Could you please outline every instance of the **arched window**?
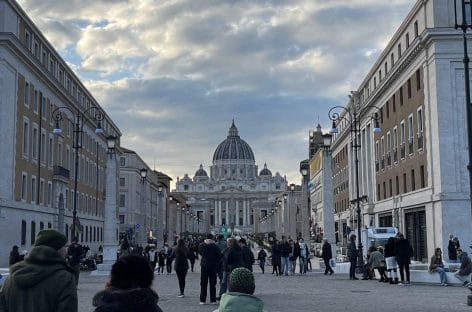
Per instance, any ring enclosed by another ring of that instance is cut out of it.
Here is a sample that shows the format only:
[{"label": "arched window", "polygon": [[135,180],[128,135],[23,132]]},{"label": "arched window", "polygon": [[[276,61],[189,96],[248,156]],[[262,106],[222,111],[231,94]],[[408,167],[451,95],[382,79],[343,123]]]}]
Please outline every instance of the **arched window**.
[{"label": "arched window", "polygon": [[31,245],[33,245],[35,241],[36,233],[36,225],[35,221],[31,221],[31,237],[30,235],[31,241]]},{"label": "arched window", "polygon": [[24,220],[22,220],[21,225],[21,245],[25,245],[26,243],[26,221]]}]

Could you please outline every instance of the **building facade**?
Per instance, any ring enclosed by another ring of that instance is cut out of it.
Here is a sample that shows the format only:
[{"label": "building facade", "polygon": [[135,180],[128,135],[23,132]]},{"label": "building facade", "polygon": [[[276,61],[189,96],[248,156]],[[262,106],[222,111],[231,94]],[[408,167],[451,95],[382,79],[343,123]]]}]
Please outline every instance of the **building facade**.
[{"label": "building facade", "polygon": [[[360,145],[359,154],[359,195],[363,197],[361,227],[384,226],[395,226],[406,235],[413,247],[415,260],[427,260],[437,246],[447,251],[448,236],[450,232],[468,244],[472,236],[472,216],[467,166],[468,162],[468,152],[463,62],[463,44],[461,36],[454,28],[454,2],[445,0],[417,1],[357,90],[352,93],[346,108],[351,114],[336,126],[341,130],[333,139],[333,169],[334,203],[337,214],[336,222],[357,227],[354,210],[356,197],[354,151],[351,147],[352,139],[352,113],[356,113],[360,120],[360,131],[357,138]],[[381,132],[372,133],[376,119],[380,124]],[[348,171],[348,184],[346,189],[346,167]],[[345,203],[347,193],[350,201]]]},{"label": "building facade", "polygon": [[[0,238],[0,267],[6,264],[12,245],[18,245],[22,251],[31,249],[38,231],[47,228],[59,229],[70,239],[73,234],[77,235],[79,242],[96,252],[103,241],[103,227],[107,147],[106,137],[110,135],[120,138],[121,134],[118,128],[40,31],[17,3],[12,0],[0,0],[0,206],[0,224],[2,231]],[[71,233],[73,211],[75,206],[78,217],[75,222],[76,233]],[[97,128],[102,129],[101,133],[96,133]],[[77,179],[77,188],[73,186]],[[57,131],[60,126],[62,133]]]},{"label": "building facade", "polygon": [[176,192],[184,194],[194,213],[201,220],[198,225],[198,231],[202,233],[209,231],[219,233],[223,226],[231,232],[245,234],[254,233],[258,224],[258,220],[268,214],[274,206],[275,199],[281,193],[286,191],[287,185],[286,179],[277,172],[274,176],[265,164],[263,169],[259,172],[252,149],[238,134],[238,130],[233,121],[226,139],[218,145],[213,156],[213,163],[210,169],[210,176],[201,165],[192,179],[187,174],[181,179],[177,178]]}]

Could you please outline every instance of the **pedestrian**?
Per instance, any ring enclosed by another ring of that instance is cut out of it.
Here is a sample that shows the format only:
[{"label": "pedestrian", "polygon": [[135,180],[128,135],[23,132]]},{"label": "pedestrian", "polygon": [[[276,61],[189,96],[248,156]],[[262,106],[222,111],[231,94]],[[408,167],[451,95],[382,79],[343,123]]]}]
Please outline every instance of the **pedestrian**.
[{"label": "pedestrian", "polygon": [[448,249],[448,256],[449,262],[453,263],[457,263],[457,251],[455,243],[453,234],[450,234],[449,236]]},{"label": "pedestrian", "polygon": [[460,263],[460,267],[458,271],[455,274],[456,277],[463,282],[463,286],[468,286],[470,283],[470,275],[472,272],[472,264],[471,260],[468,255],[467,252],[463,252],[460,248],[457,250]]},{"label": "pedestrian", "polygon": [[442,258],[442,253],[441,248],[436,248],[434,254],[431,258],[429,268],[429,272],[431,273],[436,272],[438,273],[440,277],[440,281],[442,286],[448,286],[447,282],[446,269],[445,271],[444,264]]},{"label": "pedestrian", "polygon": [[10,267],[10,274],[0,291],[0,311],[17,312],[50,312],[54,311],[59,312],[65,311],[72,312],[77,312],[78,308],[77,289],[74,276],[66,262],[67,249],[66,248],[67,238],[62,234],[55,230],[49,229],[40,231],[37,235],[33,247],[23,261],[17,263]]},{"label": "pedestrian", "polygon": [[83,255],[83,249],[81,245],[77,243],[77,238],[73,238],[71,243],[68,248],[67,255],[68,253],[68,260],[69,264],[72,269],[73,270],[76,281],[76,286],[78,286],[79,279],[80,273],[80,261]]},{"label": "pedestrian", "polygon": [[331,268],[330,261],[332,258],[332,250],[331,245],[326,238],[324,239],[323,240],[322,253],[321,257],[322,256],[325,266],[325,270],[324,275],[326,275],[329,273],[330,275],[334,274],[334,270]]},{"label": "pedestrian", "polygon": [[244,265],[241,247],[237,242],[235,238],[231,237],[227,239],[227,247],[224,252],[223,257],[223,277],[222,281],[220,285],[219,297],[217,299],[221,298],[221,295],[227,291],[227,283],[229,275],[234,269],[239,267],[243,267]]},{"label": "pedestrian", "polygon": [[347,246],[347,255],[349,259],[350,263],[350,270],[349,274],[350,280],[358,280],[358,279],[355,274],[355,272],[357,264],[357,259],[359,255],[359,251],[356,247],[356,234],[355,236],[354,234],[350,236],[350,238],[349,242]]},{"label": "pedestrian", "polygon": [[385,259],[383,253],[383,247],[379,246],[376,250],[371,252],[369,260],[369,264],[372,268],[373,271],[377,270],[379,272],[380,278],[379,282],[388,282],[388,278],[386,272],[386,266]]},{"label": "pedestrian", "polygon": [[120,257],[125,256],[131,254],[131,250],[129,242],[127,238],[125,236],[122,241],[120,245],[120,249],[119,254]]},{"label": "pedestrian", "polygon": [[289,242],[287,240],[286,236],[282,236],[282,240],[279,247],[279,250],[281,258],[281,263],[282,269],[283,270],[279,271],[279,275],[283,274],[287,276],[289,272],[289,257],[292,249]]},{"label": "pedestrian", "polygon": [[166,246],[165,246],[159,251],[158,256],[158,275],[160,274],[164,274],[164,270],[166,257]]},{"label": "pedestrian", "polygon": [[[400,273],[400,277],[401,281],[398,285],[410,285],[410,272],[409,267],[410,263],[410,259],[413,255],[413,251],[412,247],[409,242],[402,233],[397,233],[396,251],[396,255]],[[404,279],[406,274],[406,280]]]},{"label": "pedestrian", "polygon": [[275,240],[277,241],[274,241],[271,247],[271,262],[273,269],[273,270],[272,274],[276,274],[277,277],[281,272],[279,269],[281,265],[281,259],[279,249],[279,241]]},{"label": "pedestrian", "polygon": [[263,301],[253,295],[255,290],[255,280],[252,272],[245,268],[238,268],[233,270],[229,279],[229,292],[222,296],[218,309],[217,309],[212,312],[231,312],[235,311],[258,312],[263,312]]},{"label": "pedestrian", "polygon": [[289,243],[291,247],[291,253],[289,254],[290,266],[290,272],[293,276],[295,274],[296,264],[296,262],[298,258],[300,255],[300,247],[297,241],[293,241],[291,238],[289,241]]},{"label": "pedestrian", "polygon": [[19,247],[16,245],[15,244],[12,248],[12,249],[9,256],[9,266],[11,266],[16,263],[20,261],[21,261],[21,257],[19,253]]},{"label": "pedestrian", "polygon": [[241,238],[239,241],[240,247],[241,245],[242,256],[244,264],[244,268],[245,267],[252,272],[253,270],[253,268],[252,267],[255,261],[253,252],[251,250],[247,245],[245,238]]},{"label": "pedestrian", "polygon": [[374,273],[371,258],[371,254],[377,249],[373,246],[370,246],[367,252],[367,260],[365,264],[364,264],[362,280],[372,280],[374,276]]},{"label": "pedestrian", "polygon": [[220,266],[219,266],[217,275],[218,275],[220,286],[220,290],[223,281],[224,267],[224,258],[223,256],[225,251],[227,247],[227,243],[225,240],[223,235],[222,234],[218,234],[217,237],[217,241],[216,243],[220,251],[221,255]]},{"label": "pedestrian", "polygon": [[178,279],[179,287],[180,291],[179,298],[184,298],[185,283],[185,279],[189,268],[188,261],[192,252],[187,248],[183,239],[179,239],[176,247],[174,251],[174,269],[177,275]]},{"label": "pedestrian", "polygon": [[395,247],[396,242],[394,237],[389,237],[385,246],[384,253],[386,264],[387,270],[387,274],[389,281],[390,284],[398,284],[397,266],[396,255],[395,250],[396,252],[396,245]]},{"label": "pedestrian", "polygon": [[305,243],[303,238],[299,238],[299,240],[298,244],[300,249],[299,264],[300,270],[300,274],[306,274],[307,270],[307,250],[308,248],[306,244]]},{"label": "pedestrian", "polygon": [[262,246],[261,245],[258,255],[259,266],[260,266],[263,275],[265,272],[265,263],[267,255],[267,254]]},{"label": "pedestrian", "polygon": [[[174,258],[173,249],[174,248],[169,247],[167,248],[166,257],[166,266],[167,274],[171,274],[172,270],[172,263]],[[173,244],[176,245],[176,243]]]},{"label": "pedestrian", "polygon": [[207,290],[208,285],[209,283],[210,299],[210,304],[216,304],[216,285],[218,266],[219,268],[221,255],[219,249],[215,243],[212,234],[208,234],[207,237],[199,247],[198,252],[201,256],[201,262],[200,260],[201,270],[201,276],[200,283],[201,287],[200,294],[200,304],[206,304]]},{"label": "pedestrian", "polygon": [[110,280],[106,285],[105,289],[94,295],[92,302],[95,307],[94,312],[126,312],[130,311],[151,312],[163,312],[158,305],[159,297],[155,291],[151,288],[154,276],[153,271],[148,261],[145,257],[138,255],[128,255],[119,258],[113,265],[111,271]]},{"label": "pedestrian", "polygon": [[194,266],[196,261],[195,257],[195,253],[189,249],[189,255],[188,255],[190,263],[191,272],[193,273],[194,271]]}]

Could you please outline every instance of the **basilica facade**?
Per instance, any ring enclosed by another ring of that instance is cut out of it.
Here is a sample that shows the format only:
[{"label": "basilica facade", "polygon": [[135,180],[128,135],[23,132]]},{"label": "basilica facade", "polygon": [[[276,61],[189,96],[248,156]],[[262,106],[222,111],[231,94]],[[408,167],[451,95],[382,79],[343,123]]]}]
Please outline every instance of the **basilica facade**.
[{"label": "basilica facade", "polygon": [[274,208],[275,199],[287,190],[287,180],[277,172],[274,176],[265,163],[259,172],[252,149],[238,134],[238,130],[233,121],[226,139],[218,145],[213,155],[213,163],[210,167],[210,176],[201,164],[192,178],[186,173],[183,178],[177,178],[176,187],[176,192],[180,193],[187,198],[187,204],[199,221],[193,231],[202,233],[209,232],[219,233],[226,230],[234,233],[247,234],[265,231],[260,226],[259,220]]}]

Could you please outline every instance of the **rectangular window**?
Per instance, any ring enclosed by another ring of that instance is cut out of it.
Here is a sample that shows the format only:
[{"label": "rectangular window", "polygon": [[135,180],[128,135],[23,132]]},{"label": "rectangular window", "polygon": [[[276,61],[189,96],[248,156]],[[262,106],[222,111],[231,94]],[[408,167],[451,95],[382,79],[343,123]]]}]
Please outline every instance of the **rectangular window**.
[{"label": "rectangular window", "polygon": [[383,183],[383,199],[386,199],[387,195],[386,184],[385,180]]},{"label": "rectangular window", "polygon": [[389,119],[389,112],[390,110],[389,103],[387,100],[386,105],[386,118]]},{"label": "rectangular window", "polygon": [[389,197],[392,197],[393,195],[393,186],[392,179],[389,179]]},{"label": "rectangular window", "polygon": [[413,119],[413,115],[410,115],[408,119],[408,123],[409,137],[408,141],[409,145],[409,153],[411,154],[413,153],[413,149],[414,133]]},{"label": "rectangular window", "polygon": [[415,38],[418,37],[419,33],[418,26],[418,21],[415,21],[414,24],[414,32]]},{"label": "rectangular window", "polygon": [[381,188],[380,184],[377,184],[377,200],[381,200],[380,195],[380,188]]},{"label": "rectangular window", "polygon": [[126,158],[124,157],[120,157],[120,166],[122,167],[126,166]]},{"label": "rectangular window", "polygon": [[53,165],[53,146],[54,148],[53,142],[53,138],[54,137],[50,136],[48,142],[48,164],[51,168]]},{"label": "rectangular window", "polygon": [[46,120],[47,110],[46,102],[46,98],[44,96],[40,96],[41,100],[40,106],[41,114],[43,119]]},{"label": "rectangular window", "polygon": [[396,195],[399,195],[400,191],[399,181],[399,177],[397,175],[395,178],[395,189]]},{"label": "rectangular window", "polygon": [[31,231],[30,235],[31,241],[31,245],[33,245],[35,241],[36,235],[36,225],[35,221],[31,221]]},{"label": "rectangular window", "polygon": [[38,137],[39,139],[38,129],[36,125],[33,125],[32,134],[32,158],[33,160],[37,160],[38,158]]},{"label": "rectangular window", "polygon": [[392,109],[395,114],[396,111],[396,98],[395,94],[393,94],[392,99]]},{"label": "rectangular window", "polygon": [[411,84],[411,79],[408,79],[407,82],[407,95],[408,99],[410,99],[412,95]]},{"label": "rectangular window", "polygon": [[21,245],[26,245],[26,221],[24,220],[22,220],[21,225]]},{"label": "rectangular window", "polygon": [[124,224],[125,222],[125,215],[119,215],[119,222],[120,224]]},{"label": "rectangular window", "polygon": [[[48,182],[47,199],[47,205],[51,207],[53,207],[52,198],[53,198],[52,189],[52,183],[50,182]],[[67,190],[66,192],[66,197],[67,195]]]},{"label": "rectangular window", "polygon": [[382,70],[379,70],[378,74],[379,76],[379,82],[381,82],[382,78]]},{"label": "rectangular window", "polygon": [[413,168],[411,171],[411,187],[412,191],[415,191],[416,188],[415,183],[415,172]]},{"label": "rectangular window", "polygon": [[119,197],[119,207],[125,207],[125,203],[126,195],[124,194],[120,194]]},{"label": "rectangular window", "polygon": [[46,145],[46,133],[45,129],[41,129],[40,152],[41,163],[44,165],[46,162],[46,157],[45,153]]},{"label": "rectangular window", "polygon": [[34,92],[34,98],[33,109],[34,113],[38,114],[39,104],[39,97],[38,92],[36,89]]},{"label": "rectangular window", "polygon": [[374,83],[374,90],[377,86],[377,80],[375,76],[373,81]]},{"label": "rectangular window", "polygon": [[25,106],[28,106],[29,108],[29,104],[30,88],[30,84],[27,82],[25,82],[24,98],[24,102]]},{"label": "rectangular window", "polygon": [[23,172],[22,174],[21,187],[21,199],[22,201],[26,201],[27,199],[27,186],[28,182],[27,178],[27,174]]},{"label": "rectangular window", "polygon": [[426,187],[425,178],[425,167],[426,166],[422,165],[420,167],[420,181],[421,185],[420,183],[421,188],[425,188]]},{"label": "rectangular window", "polygon": [[416,74],[416,84],[417,90],[420,90],[421,88],[421,77],[420,70],[417,70],[415,76]]},{"label": "rectangular window", "polygon": [[405,38],[406,47],[407,49],[410,45],[409,33],[406,33]]},{"label": "rectangular window", "polygon": [[400,106],[404,105],[403,104],[403,87],[400,87],[399,92],[399,96]]},{"label": "rectangular window", "polygon": [[31,179],[31,202],[34,203],[36,199],[36,178],[34,175]]},{"label": "rectangular window", "polygon": [[390,60],[391,64],[391,68],[393,68],[395,63],[394,60],[394,55],[395,54],[391,53]]},{"label": "rectangular window", "polygon": [[25,42],[24,42],[27,49],[30,50],[31,42],[31,37],[28,31],[26,29],[25,32]]},{"label": "rectangular window", "polygon": [[405,173],[403,173],[403,193],[407,193],[407,174]]},{"label": "rectangular window", "polygon": [[23,156],[26,156],[26,158],[29,154],[29,121],[25,119],[23,121]]},{"label": "rectangular window", "polygon": [[44,180],[42,179],[40,179],[39,192],[39,202],[42,206],[44,203]]},{"label": "rectangular window", "polygon": [[385,75],[387,75],[388,69],[387,62],[385,62],[384,65],[384,69]]},{"label": "rectangular window", "polygon": [[401,43],[399,43],[397,47],[398,53],[398,59],[400,59],[402,54]]},{"label": "rectangular window", "polygon": [[402,121],[400,125],[401,126],[400,137],[400,143],[401,145],[405,145],[406,135],[405,130],[406,132],[404,121]]},{"label": "rectangular window", "polygon": [[120,178],[120,187],[124,187],[125,185],[125,178]]}]

